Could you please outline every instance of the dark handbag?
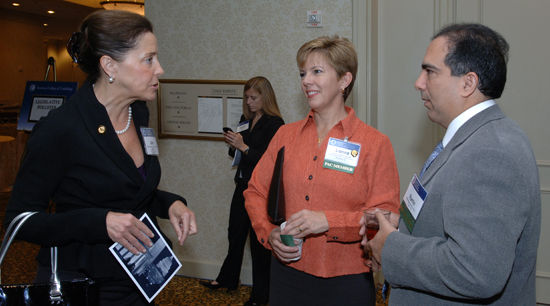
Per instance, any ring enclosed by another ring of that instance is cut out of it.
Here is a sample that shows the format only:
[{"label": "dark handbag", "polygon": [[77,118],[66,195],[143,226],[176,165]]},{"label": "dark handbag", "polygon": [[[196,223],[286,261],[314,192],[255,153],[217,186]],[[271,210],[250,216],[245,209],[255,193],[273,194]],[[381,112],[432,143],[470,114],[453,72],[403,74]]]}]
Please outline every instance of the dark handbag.
[{"label": "dark handbag", "polygon": [[[22,284],[9,284],[11,285],[0,284],[0,306],[9,306],[54,305],[65,305],[88,306],[99,305],[99,284],[93,280],[88,278],[76,279],[68,281],[59,281],[57,274],[57,247],[51,247],[51,257],[52,275],[50,283]],[[19,215],[12,221],[7,230],[0,249],[0,266],[4,258],[10,245],[20,228],[26,220],[37,212],[27,212]]]}]

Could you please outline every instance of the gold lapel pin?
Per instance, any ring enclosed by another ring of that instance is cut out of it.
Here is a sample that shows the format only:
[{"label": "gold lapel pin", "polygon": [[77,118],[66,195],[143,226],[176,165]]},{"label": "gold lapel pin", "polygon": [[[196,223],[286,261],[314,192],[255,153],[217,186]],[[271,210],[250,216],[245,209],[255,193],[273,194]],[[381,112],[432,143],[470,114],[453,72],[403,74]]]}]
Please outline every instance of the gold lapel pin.
[{"label": "gold lapel pin", "polygon": [[106,130],[106,129],[104,125],[100,125],[98,128],[98,132],[101,134],[104,134]]}]

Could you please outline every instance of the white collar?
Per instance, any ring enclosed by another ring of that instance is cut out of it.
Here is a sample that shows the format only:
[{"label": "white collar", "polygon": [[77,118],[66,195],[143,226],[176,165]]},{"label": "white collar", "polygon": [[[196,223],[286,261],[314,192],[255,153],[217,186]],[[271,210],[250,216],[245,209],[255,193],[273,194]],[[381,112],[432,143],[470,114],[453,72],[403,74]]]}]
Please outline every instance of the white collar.
[{"label": "white collar", "polygon": [[460,127],[477,114],[486,109],[496,104],[496,102],[492,99],[477,104],[468,109],[455,118],[449,125],[447,129],[446,133],[442,141],[443,147],[447,145]]}]

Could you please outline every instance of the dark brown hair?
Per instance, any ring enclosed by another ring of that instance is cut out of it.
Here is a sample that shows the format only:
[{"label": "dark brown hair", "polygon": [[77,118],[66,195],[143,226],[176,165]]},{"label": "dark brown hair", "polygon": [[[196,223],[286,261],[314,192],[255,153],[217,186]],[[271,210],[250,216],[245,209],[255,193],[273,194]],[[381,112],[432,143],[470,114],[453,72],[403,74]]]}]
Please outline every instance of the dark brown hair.
[{"label": "dark brown hair", "polygon": [[109,56],[117,61],[122,61],[129,50],[133,49],[137,44],[140,37],[146,33],[153,32],[153,27],[149,20],[143,16],[134,13],[118,10],[99,10],[92,13],[85,18],[81,24],[78,33],[75,32],[67,44],[67,49],[73,60],[83,72],[87,74],[89,79],[93,82],[99,77],[100,69],[100,58],[105,55]]},{"label": "dark brown hair", "polygon": [[448,25],[439,31],[433,38],[441,37],[445,37],[447,41],[448,52],[445,58],[445,63],[451,70],[451,76],[461,76],[471,72],[478,74],[479,80],[478,89],[487,97],[493,99],[500,98],[504,89],[507,78],[507,67],[509,46],[505,39],[497,32],[483,25],[474,23],[461,23]]}]

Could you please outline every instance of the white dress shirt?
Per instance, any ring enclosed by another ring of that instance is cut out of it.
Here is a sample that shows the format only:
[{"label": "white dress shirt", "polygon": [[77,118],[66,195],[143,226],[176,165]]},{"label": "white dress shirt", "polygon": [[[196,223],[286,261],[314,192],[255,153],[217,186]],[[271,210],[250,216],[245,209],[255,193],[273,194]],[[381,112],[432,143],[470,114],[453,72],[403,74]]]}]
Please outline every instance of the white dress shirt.
[{"label": "white dress shirt", "polygon": [[496,104],[496,102],[492,99],[480,103],[473,106],[462,113],[458,116],[450,123],[448,127],[445,135],[442,141],[443,148],[448,144],[459,128],[471,118],[482,111]]}]

